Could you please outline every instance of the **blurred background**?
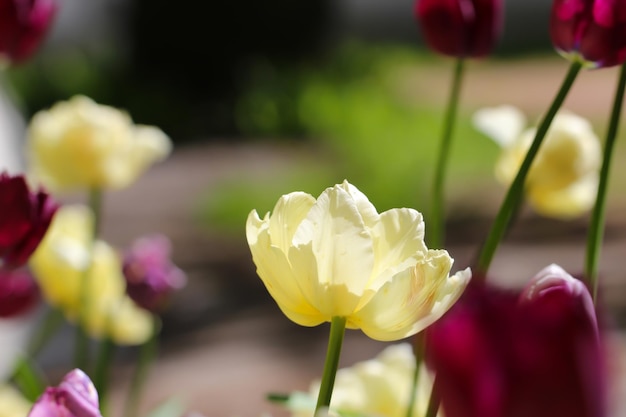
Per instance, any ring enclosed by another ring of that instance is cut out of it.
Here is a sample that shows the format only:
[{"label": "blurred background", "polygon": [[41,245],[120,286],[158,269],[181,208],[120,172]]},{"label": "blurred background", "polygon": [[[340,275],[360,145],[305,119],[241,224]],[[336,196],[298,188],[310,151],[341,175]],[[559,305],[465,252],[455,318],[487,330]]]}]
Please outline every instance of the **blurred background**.
[{"label": "blurred background", "polygon": [[[410,0],[290,0],[189,2],[182,7],[165,0],[63,0],[50,37],[32,61],[8,71],[5,84],[6,105],[27,121],[36,111],[81,93],[101,103],[126,109],[137,123],[159,125],[172,139],[176,146],[171,158],[155,167],[129,188],[105,196],[104,238],[123,249],[139,235],[162,231],[173,240],[175,261],[189,276],[189,286],[177,294],[165,315],[159,360],[149,379],[144,411],[170,396],[180,397],[190,408],[209,416],[285,415],[283,411],[265,401],[265,393],[308,389],[309,381],[321,373],[327,328],[301,329],[283,317],[256,276],[244,236],[245,217],[253,208],[264,214],[282,194],[300,189],[316,196],[325,188],[346,178],[367,194],[380,211],[405,205],[426,212],[433,165],[453,63],[423,48]],[[503,37],[492,57],[468,64],[447,189],[449,208],[447,246],[459,269],[468,266],[496,211],[504,193],[491,174],[499,149],[491,140],[471,128],[471,114],[480,107],[512,104],[523,109],[534,122],[549,104],[568,66],[553,50],[548,37],[549,2],[534,0],[507,1]],[[556,262],[572,273],[582,273],[587,217],[565,222],[540,218],[525,208],[492,267],[493,279],[507,286],[518,286],[548,264]],[[608,223],[602,267],[602,286],[610,319],[620,330],[626,322],[626,304],[623,259],[626,249],[626,146],[620,137],[609,196]],[[614,69],[582,73],[565,106],[592,121],[598,134],[603,137],[617,75]],[[348,332],[342,361],[345,365],[371,357],[384,347],[356,332]],[[42,354],[43,366],[67,369],[64,336]],[[121,351],[114,398],[123,396],[135,351]],[[19,166],[23,123],[16,122],[15,160],[7,162]],[[66,196],[69,202],[83,197]]]}]

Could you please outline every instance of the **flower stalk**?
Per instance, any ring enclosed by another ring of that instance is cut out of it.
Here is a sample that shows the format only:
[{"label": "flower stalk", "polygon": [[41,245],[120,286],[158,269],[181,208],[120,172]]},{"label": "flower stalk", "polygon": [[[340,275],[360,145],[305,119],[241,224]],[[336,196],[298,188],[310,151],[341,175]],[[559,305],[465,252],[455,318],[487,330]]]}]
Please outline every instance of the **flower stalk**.
[{"label": "flower stalk", "polygon": [[98,188],[92,188],[89,192],[88,200],[89,206],[93,214],[93,221],[89,244],[88,248],[89,254],[88,264],[85,268],[80,285],[80,301],[78,325],[76,330],[75,353],[75,366],[80,369],[87,370],[90,362],[89,353],[89,338],[85,329],[84,315],[88,301],[90,272],[92,267],[94,245],[99,233],[102,210],[102,191]]},{"label": "flower stalk", "polygon": [[563,82],[547,112],[538,127],[536,134],[517,174],[510,186],[484,243],[481,248],[475,268],[472,268],[476,275],[485,277],[498,246],[509,227],[514,214],[521,203],[526,179],[536,155],[557,112],[563,103],[575,80],[582,67],[582,63],[578,61],[572,62]]},{"label": "flower stalk", "polygon": [[315,410],[315,415],[322,408],[329,407],[331,399],[342,346],[346,327],[346,318],[334,316],[331,321],[328,346],[320,389]]},{"label": "flower stalk", "polygon": [[600,172],[600,177],[597,195],[591,218],[588,235],[586,253],[585,274],[594,302],[596,301],[598,288],[598,266],[605,225],[605,218],[606,200],[608,184],[613,152],[617,134],[626,86],[626,64],[622,64],[607,133],[604,150],[603,160]]},{"label": "flower stalk", "polygon": [[132,379],[131,385],[124,409],[124,417],[132,417],[138,415],[138,408],[143,387],[144,387],[149,368],[156,358],[158,343],[158,327],[156,319],[153,324],[154,328],[151,337],[141,346],[139,354],[139,360]]},{"label": "flower stalk", "polygon": [[425,337],[424,332],[416,334],[412,345],[415,362],[415,369],[412,378],[410,395],[406,413],[406,417],[413,417],[413,411],[418,398],[417,399],[417,394],[419,383],[419,379],[421,367],[424,358],[425,342]]},{"label": "flower stalk", "polygon": [[448,102],[440,144],[432,190],[430,230],[428,235],[429,239],[428,246],[434,248],[441,248],[445,239],[445,219],[444,196],[444,187],[450,153],[450,149],[455,125],[464,70],[464,66],[465,60],[461,57],[456,60],[454,71],[452,86]]}]

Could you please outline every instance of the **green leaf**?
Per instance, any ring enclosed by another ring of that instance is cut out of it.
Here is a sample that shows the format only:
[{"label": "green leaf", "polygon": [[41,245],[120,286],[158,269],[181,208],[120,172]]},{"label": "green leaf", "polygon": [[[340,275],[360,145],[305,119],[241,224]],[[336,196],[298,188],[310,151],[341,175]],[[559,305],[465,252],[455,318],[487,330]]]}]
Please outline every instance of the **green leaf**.
[{"label": "green leaf", "polygon": [[47,384],[42,373],[35,365],[29,357],[19,357],[13,377],[14,381],[20,388],[25,397],[32,402],[36,401],[46,388]]}]

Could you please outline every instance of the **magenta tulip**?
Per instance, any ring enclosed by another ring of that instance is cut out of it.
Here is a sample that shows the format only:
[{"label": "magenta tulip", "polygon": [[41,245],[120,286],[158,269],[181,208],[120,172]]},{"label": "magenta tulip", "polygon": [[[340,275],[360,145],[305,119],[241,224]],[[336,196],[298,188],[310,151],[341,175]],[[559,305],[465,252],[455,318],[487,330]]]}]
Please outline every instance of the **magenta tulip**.
[{"label": "magenta tulip", "polygon": [[626,1],[622,0],[554,0],[552,8],[550,27],[550,32],[553,43],[559,52],[571,59],[581,59],[591,67],[607,67],[622,64],[626,59]]},{"label": "magenta tulip", "polygon": [[415,7],[415,14],[426,42],[431,48],[440,53],[445,55],[462,58],[467,57],[481,57],[490,53],[500,33],[502,22],[502,0],[417,0]]},{"label": "magenta tulip", "polygon": [[48,387],[33,406],[28,417],[102,417],[99,407],[99,401],[97,392],[92,382],[86,374],[79,369],[75,369],[64,377],[58,387]]},{"label": "magenta tulip", "polygon": [[33,193],[29,188],[23,176],[10,176],[3,172],[0,176],[0,259],[5,267],[16,267],[25,263],[34,251],[45,234],[58,207],[46,192],[40,191]]},{"label": "magenta tulip", "polygon": [[123,269],[127,284],[127,293],[138,305],[150,311],[155,312],[163,308],[172,292],[184,286],[186,282],[185,274],[170,261],[171,243],[166,237],[158,235],[141,238],[135,241],[130,249],[125,255]]},{"label": "magenta tulip", "polygon": [[496,289],[475,279],[459,301],[447,315],[429,329],[427,355],[429,361],[436,373],[444,414],[448,417],[511,417],[522,416],[545,417],[563,416],[574,417],[605,417],[604,362],[596,318],[589,293],[583,284],[570,276],[558,266],[552,265],[536,276],[521,294]]},{"label": "magenta tulip", "polygon": [[39,291],[37,286],[30,274],[23,270],[12,270],[0,269],[0,318],[14,317],[27,312],[35,305],[39,298]]},{"label": "magenta tulip", "polygon": [[5,56],[10,62],[21,62],[31,56],[42,40],[49,28],[56,11],[56,0],[0,0],[0,57]]}]

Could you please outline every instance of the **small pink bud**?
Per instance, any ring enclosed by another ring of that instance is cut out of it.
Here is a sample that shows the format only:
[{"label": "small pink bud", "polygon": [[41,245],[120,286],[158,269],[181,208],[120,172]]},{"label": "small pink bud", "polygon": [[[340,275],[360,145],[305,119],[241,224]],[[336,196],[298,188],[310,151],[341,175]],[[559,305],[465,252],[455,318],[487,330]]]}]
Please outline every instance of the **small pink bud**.
[{"label": "small pink bud", "polygon": [[139,306],[154,312],[162,308],[165,304],[172,291],[183,287],[186,283],[186,275],[170,261],[171,243],[165,236],[155,235],[141,238],[135,241],[124,257],[123,271],[127,284],[127,293]]},{"label": "small pink bud", "polygon": [[27,417],[102,417],[99,408],[99,404],[98,395],[93,384],[87,375],[79,369],[75,369],[64,377],[58,387],[48,387],[34,405]]}]

